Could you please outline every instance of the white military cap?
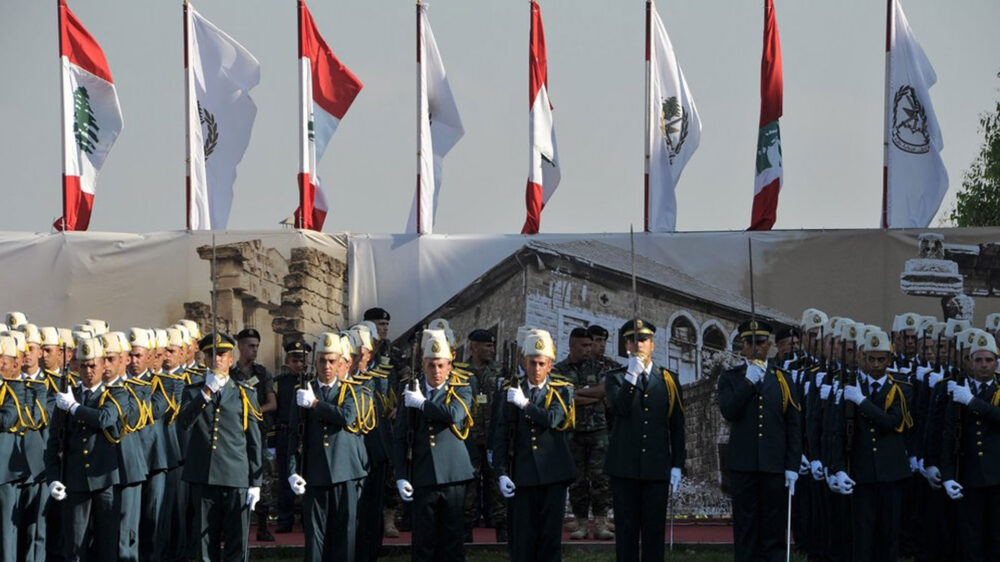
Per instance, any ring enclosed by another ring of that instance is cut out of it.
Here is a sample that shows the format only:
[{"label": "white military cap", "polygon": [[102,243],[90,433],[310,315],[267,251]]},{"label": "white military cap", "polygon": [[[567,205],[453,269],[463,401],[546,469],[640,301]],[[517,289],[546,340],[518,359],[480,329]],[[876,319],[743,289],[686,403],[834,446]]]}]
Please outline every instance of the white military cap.
[{"label": "white military cap", "polygon": [[119,341],[120,348],[125,352],[130,352],[132,347],[130,343],[127,335],[123,332],[119,331],[111,332]]},{"label": "white military cap", "polygon": [[864,346],[864,352],[892,352],[892,348],[888,334],[881,330],[874,330],[865,337]]},{"label": "white military cap", "polygon": [[971,323],[967,320],[961,320],[953,318],[949,318],[946,322],[947,325],[944,333],[945,337],[950,338],[955,337],[960,332],[971,327]]},{"label": "white military cap", "polygon": [[892,328],[892,331],[897,332],[912,330],[918,330],[922,316],[912,312],[907,312],[902,314],[895,316]]},{"label": "white military cap", "polygon": [[63,344],[58,329],[50,326],[46,326],[39,329],[40,346],[44,347],[47,346],[60,346]]},{"label": "white military cap", "polygon": [[332,354],[343,355],[343,348],[341,344],[341,339],[340,335],[332,332],[323,332],[319,337],[315,346],[315,351],[317,355],[328,354]]},{"label": "white military cap", "polygon": [[7,313],[6,318],[6,323],[11,330],[15,330],[28,323],[26,315],[22,312],[11,311]]},{"label": "white military cap", "polygon": [[989,331],[994,332],[1000,330],[1000,313],[990,313],[986,318],[985,328]]},{"label": "white military cap", "polygon": [[446,319],[442,318],[437,318],[432,320],[428,323],[427,328],[433,330],[446,330],[450,328],[450,324]]},{"label": "white military cap", "polygon": [[73,327],[73,332],[84,332],[90,334],[90,338],[96,336],[96,332],[94,329],[94,327],[88,324],[78,324]]},{"label": "white military cap", "polygon": [[76,356],[78,360],[84,361],[97,358],[104,357],[104,350],[100,338],[96,337],[89,338],[79,341],[76,350]]},{"label": "white military cap", "polygon": [[75,348],[75,343],[76,339],[73,334],[72,330],[65,328],[58,328],[59,338],[63,344],[70,348]]},{"label": "white military cap", "polygon": [[970,349],[970,354],[973,354],[979,351],[988,351],[996,355],[997,353],[997,348],[995,339],[993,335],[987,332],[983,332],[976,337]]},{"label": "white military cap", "polygon": [[165,329],[154,329],[155,339],[155,343],[157,348],[167,349],[169,341],[167,333]]},{"label": "white military cap", "polygon": [[9,333],[10,329],[6,324],[0,323],[0,334],[4,334]]},{"label": "white military cap", "polygon": [[340,343],[342,351],[342,356],[348,356],[353,355],[357,352],[354,347],[352,340],[348,332],[340,333]]},{"label": "white military cap", "polygon": [[830,335],[835,337],[837,333],[837,329],[842,322],[844,321],[844,317],[835,316],[831,316],[824,324],[824,329],[825,335]]},{"label": "white military cap", "polygon": [[144,328],[133,327],[129,329],[128,336],[129,343],[132,348],[139,347],[144,348],[148,350],[153,349],[153,345],[150,339],[148,330]]},{"label": "white military cap", "polygon": [[423,351],[422,355],[424,359],[452,359],[451,350],[444,330],[425,330],[422,347]]},{"label": "white military cap", "polygon": [[24,333],[18,330],[13,330],[8,334],[14,338],[16,346],[16,350],[22,353],[27,351],[27,344],[26,339]]},{"label": "white military cap", "polygon": [[87,331],[78,331],[74,330],[72,333],[72,341],[77,342],[81,341],[81,340],[90,338],[94,337],[93,334]]},{"label": "white military cap", "polygon": [[165,347],[170,348],[179,348],[184,347],[188,344],[181,331],[175,327],[168,328],[164,331],[165,335]]},{"label": "white military cap", "polygon": [[192,337],[191,339],[190,333],[185,325],[179,323],[172,326],[172,327],[180,332],[183,343],[185,346],[190,344]]},{"label": "white military cap", "polygon": [[180,319],[177,323],[182,325],[186,327],[189,335],[192,340],[196,343],[201,337],[200,329],[198,325],[195,321],[187,319]]},{"label": "white military cap", "polygon": [[95,334],[99,336],[105,334],[110,330],[110,326],[108,322],[104,320],[96,319],[86,319],[84,323],[93,327]]},{"label": "white military cap", "polygon": [[544,330],[535,328],[536,329],[532,329],[525,334],[520,350],[522,354],[526,354],[528,352],[527,341],[531,336],[537,336],[543,333],[548,333]]},{"label": "white military cap", "polygon": [[369,350],[373,350],[372,337],[372,333],[369,327],[362,322],[351,327],[349,331],[352,335],[354,346],[359,349],[365,348]]},{"label": "white military cap", "polygon": [[8,334],[0,335],[0,355],[17,358],[16,341]]},{"label": "white military cap", "polygon": [[518,350],[523,349],[524,341],[527,334],[531,331],[535,329],[533,326],[526,325],[518,327],[516,334],[516,342]]},{"label": "white military cap", "polygon": [[815,308],[807,308],[803,312],[800,324],[801,328],[806,331],[823,327],[828,320],[827,314]]},{"label": "white military cap", "polygon": [[37,326],[33,324],[29,323],[23,326],[22,330],[25,336],[26,343],[30,344],[33,343],[41,346],[41,339],[40,332]]},{"label": "white military cap", "polygon": [[365,321],[358,322],[357,325],[362,325],[367,327],[370,335],[373,341],[378,339],[378,328],[376,324],[372,321],[368,320],[363,320]]},{"label": "white military cap", "polygon": [[124,352],[121,346],[121,343],[115,334],[115,332],[108,332],[98,337],[102,344],[106,354],[114,353],[119,354]]},{"label": "white military cap", "polygon": [[549,332],[543,330],[539,330],[526,336],[525,340],[524,351],[524,356],[532,356],[539,355],[547,357],[553,360],[555,359],[555,347]]},{"label": "white military cap", "polygon": [[986,332],[977,328],[969,328],[956,334],[958,341],[958,346],[968,354],[972,345],[980,334],[985,334]]},{"label": "white military cap", "polygon": [[940,337],[943,337],[945,332],[947,328],[947,324],[944,322],[934,322],[927,330],[927,338],[936,340]]}]

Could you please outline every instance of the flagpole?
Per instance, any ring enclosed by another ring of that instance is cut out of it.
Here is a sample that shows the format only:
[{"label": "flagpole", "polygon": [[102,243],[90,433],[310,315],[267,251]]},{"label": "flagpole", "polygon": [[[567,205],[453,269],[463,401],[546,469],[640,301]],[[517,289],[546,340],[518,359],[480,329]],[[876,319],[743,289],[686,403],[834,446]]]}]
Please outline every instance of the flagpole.
[{"label": "flagpole", "polygon": [[422,139],[421,131],[422,125],[422,107],[423,83],[422,60],[422,36],[421,13],[422,0],[416,0],[416,7],[416,95],[416,110],[417,172],[415,208],[416,218],[416,231],[418,235],[424,234],[424,226],[422,222],[421,187],[421,161]]},{"label": "flagpole", "polygon": [[644,122],[645,134],[643,141],[644,152],[644,230],[650,233],[649,198],[649,180],[651,149],[650,145],[652,105],[651,52],[651,11],[653,7],[653,0],[646,0],[645,27],[645,108]]},{"label": "flagpole", "polygon": [[63,44],[64,11],[63,10],[64,0],[56,0],[57,6],[57,19],[59,42],[60,89],[61,93],[60,105],[61,111],[61,126],[62,174],[62,203],[63,207],[62,222],[62,232],[65,233],[67,225],[68,199],[66,176],[66,161],[69,151],[67,129],[67,112],[66,101],[68,100],[66,78],[62,60]]},{"label": "flagpole", "polygon": [[191,123],[192,119],[191,90],[193,81],[191,76],[190,53],[191,47],[189,5],[189,0],[183,0],[184,59],[185,81],[185,115],[186,171],[186,228],[190,231],[192,227],[191,220],[191,181],[194,152],[192,141]]},{"label": "flagpole", "polygon": [[891,49],[893,36],[894,0],[887,0],[885,67],[885,74],[883,130],[883,160],[881,228],[889,229],[888,214],[888,186],[889,166],[888,162],[889,146],[889,118],[890,114],[889,101],[891,82]]},{"label": "flagpole", "polygon": [[[299,0],[297,13],[298,29],[299,102],[299,149],[300,171],[298,178],[299,211],[295,221],[295,228],[300,229],[305,228],[306,218],[306,210],[305,181],[311,181],[311,177],[306,177],[309,161],[308,120],[309,119],[307,105],[311,101],[306,99],[307,84],[303,58],[305,50],[303,43],[303,28],[304,20],[303,16],[304,2]],[[315,172],[308,170],[310,174]]]}]

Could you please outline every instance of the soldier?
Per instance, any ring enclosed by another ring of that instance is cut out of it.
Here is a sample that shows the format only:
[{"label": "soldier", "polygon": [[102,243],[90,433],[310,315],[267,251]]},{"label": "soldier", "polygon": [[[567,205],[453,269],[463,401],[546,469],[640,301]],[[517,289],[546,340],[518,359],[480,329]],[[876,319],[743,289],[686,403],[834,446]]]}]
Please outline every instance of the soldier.
[{"label": "soldier", "polygon": [[359,383],[349,380],[340,337],[336,333],[322,333],[316,347],[316,379],[296,391],[297,408],[293,411],[291,420],[293,429],[289,446],[288,483],[295,494],[304,495],[303,510],[304,529],[306,538],[305,561],[333,560],[355,560],[355,544],[358,502],[368,460],[361,434],[362,424],[359,409]]},{"label": "soldier", "polygon": [[981,332],[971,346],[972,379],[955,386],[950,403],[946,408],[941,470],[944,488],[950,497],[958,502],[959,524],[963,560],[976,562],[1000,559],[1000,434],[1000,392],[995,375],[997,359],[996,341],[992,334]]},{"label": "soldier", "polygon": [[142,506],[141,501],[142,482],[147,478],[148,462],[138,433],[148,420],[146,414],[151,384],[137,379],[127,379],[126,366],[129,350],[127,338],[122,332],[109,332],[100,337],[105,350],[105,372],[102,380],[108,388],[124,390],[120,403],[121,411],[122,436],[117,448],[118,459],[118,482],[114,488],[117,504],[120,510],[117,558],[119,562],[134,562],[139,560],[139,529]]},{"label": "soldier", "polygon": [[911,424],[905,397],[900,385],[887,374],[892,349],[888,334],[877,329],[864,337],[863,358],[866,374],[859,374],[856,381],[846,381],[843,390],[843,406],[838,412],[841,421],[834,428],[837,455],[833,458],[833,470],[847,472],[850,478],[844,491],[852,495],[852,560],[861,562],[871,560],[891,562],[897,560],[903,486],[910,473],[904,432]]},{"label": "soldier", "polygon": [[506,386],[506,403],[512,407],[498,408],[497,430],[493,443],[499,490],[510,502],[512,528],[510,548],[511,559],[521,561],[561,561],[561,529],[568,485],[576,476],[576,469],[567,436],[574,424],[573,384],[550,377],[555,356],[555,347],[547,331],[526,337],[524,367],[527,375],[520,385]]},{"label": "soldier", "polygon": [[[283,369],[275,379],[277,405],[275,410],[276,428],[275,444],[278,473],[278,482],[285,482],[289,476],[287,472],[289,451],[288,449],[291,415],[295,407],[295,392],[301,376],[305,373],[308,361],[307,357],[312,349],[310,345],[299,339],[291,339],[284,344],[285,362]],[[276,533],[290,533],[295,521],[295,498],[290,488],[279,484],[277,496],[277,516]]]},{"label": "soldier", "polygon": [[28,350],[21,376],[23,395],[21,399],[22,446],[29,470],[28,478],[20,486],[18,504],[20,515],[17,550],[19,559],[30,562],[41,562],[45,560],[46,510],[48,495],[43,489],[45,474],[44,453],[48,432],[48,422],[54,408],[54,399],[49,396],[49,377],[42,367],[45,363],[42,359],[46,348],[56,347],[61,351],[57,329],[51,327],[37,328],[32,324],[26,329]]},{"label": "soldier", "polygon": [[249,560],[248,541],[250,512],[254,511],[260,496],[262,445],[259,423],[262,419],[254,388],[229,378],[235,340],[226,333],[212,333],[201,339],[199,349],[206,355],[210,369],[203,383],[189,385],[185,389],[176,422],[189,431],[188,451],[182,477],[189,485],[195,513],[195,529],[200,537],[198,558],[205,560]]},{"label": "soldier", "polygon": [[784,557],[784,524],[787,513],[786,494],[793,494],[802,455],[799,408],[788,380],[765,361],[770,347],[771,326],[763,321],[753,320],[737,327],[747,363],[723,372],[718,381],[718,401],[723,418],[730,423],[730,438],[726,456],[732,489],[735,556],[736,561],[778,560]]},{"label": "soldier", "polygon": [[610,370],[620,367],[618,362],[606,354],[606,347],[609,334],[608,330],[601,325],[591,324],[587,329],[592,339],[591,356],[599,365],[598,371],[602,374]]},{"label": "soldier", "polygon": [[464,442],[472,422],[469,408],[473,397],[468,384],[451,375],[452,353],[444,332],[439,330],[425,330],[422,340],[424,378],[403,392],[404,399],[397,411],[394,454],[398,493],[403,501],[412,502],[413,537],[412,558],[414,562],[437,560],[464,560],[462,523],[466,483],[473,478],[473,470]]},{"label": "soldier", "polygon": [[617,560],[639,560],[648,561],[664,559],[665,527],[669,495],[675,493],[680,482],[686,457],[684,408],[681,387],[676,375],[653,362],[655,326],[641,318],[625,322],[620,331],[629,355],[629,365],[609,372],[605,375],[608,408],[615,419],[604,469],[610,478],[617,523],[623,523],[616,542]]},{"label": "soldier", "polygon": [[[76,385],[75,376],[71,375],[70,357],[75,364],[75,340],[70,329],[58,328],[58,344],[43,329],[42,362],[48,385],[46,403],[48,425],[42,432],[44,437],[43,462],[50,442],[49,436],[56,413],[55,396],[59,389],[63,387],[63,376],[68,377],[65,384],[67,388]],[[43,514],[38,523],[40,528],[36,529],[34,543],[43,545],[42,560],[62,561],[65,550],[65,538],[61,531],[62,517],[61,510],[49,502],[50,495],[46,487],[40,494],[40,509]],[[42,479],[43,485],[47,486],[46,478],[48,469],[46,466]],[[36,553],[35,561],[39,559]]]},{"label": "soldier", "polygon": [[611,506],[611,496],[608,479],[603,470],[608,444],[608,435],[605,411],[605,389],[599,363],[591,359],[593,338],[587,329],[579,327],[570,332],[568,356],[554,367],[556,373],[573,384],[575,389],[574,399],[577,416],[575,428],[570,435],[570,444],[579,478],[569,486],[569,498],[576,526],[569,536],[575,540],[586,539],[589,531],[589,513],[592,508],[595,519],[594,538],[601,540],[615,539],[614,533],[609,529],[606,516]]},{"label": "soldier", "polygon": [[17,353],[15,339],[4,334],[0,339],[0,418],[0,454],[4,460],[0,467],[0,528],[0,558],[5,562],[13,562],[18,559],[17,544],[16,514],[18,510],[19,485],[31,474],[19,441],[18,431],[23,431],[20,421],[21,404],[25,396],[24,384],[19,382],[20,369],[16,362]]},{"label": "soldier", "polygon": [[[266,443],[275,437],[272,427],[272,418],[277,406],[277,400],[274,388],[274,379],[264,366],[256,362],[261,338],[259,332],[253,328],[245,328],[236,335],[239,357],[230,374],[236,380],[254,387],[261,402],[261,412],[264,417],[261,427],[263,439]],[[275,498],[271,483],[276,477],[272,470],[272,464],[266,457],[263,462],[263,473],[262,500],[256,511],[256,537],[258,541],[273,542],[276,538],[268,531],[268,515]]]},{"label": "soldier", "polygon": [[66,426],[60,431],[50,432],[46,460],[51,498],[60,502],[63,516],[62,531],[66,533],[65,556],[71,562],[92,558],[87,547],[93,545],[93,560],[113,560],[117,559],[120,509],[115,500],[114,488],[119,482],[118,459],[118,443],[123,435],[122,418],[123,389],[111,389],[101,380],[105,369],[104,351],[99,339],[91,338],[78,341],[76,352],[80,368],[80,385],[56,394],[56,405],[62,412],[55,424]]},{"label": "soldier", "polygon": [[473,412],[474,424],[466,443],[475,473],[474,479],[466,489],[465,524],[467,539],[479,517],[481,512],[485,523],[495,529],[496,542],[508,542],[506,503],[495,485],[498,475],[492,467],[493,458],[492,451],[493,441],[489,431],[492,423],[492,412],[494,408],[494,395],[503,382],[500,366],[495,362],[496,348],[496,337],[490,330],[476,329],[469,334],[469,361],[466,368],[477,381],[477,391],[473,399],[474,405]]}]

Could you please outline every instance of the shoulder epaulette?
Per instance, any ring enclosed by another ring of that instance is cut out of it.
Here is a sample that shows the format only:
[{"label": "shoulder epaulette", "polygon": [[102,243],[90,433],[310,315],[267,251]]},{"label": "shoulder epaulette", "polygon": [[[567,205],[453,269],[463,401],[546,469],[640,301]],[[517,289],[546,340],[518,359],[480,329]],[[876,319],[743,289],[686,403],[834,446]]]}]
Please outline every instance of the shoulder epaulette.
[{"label": "shoulder epaulette", "polygon": [[256,392],[256,390],[254,386],[250,385],[243,381],[237,381],[233,379],[236,384],[243,387],[244,388]]},{"label": "shoulder epaulette", "polygon": [[115,383],[113,384],[106,384],[105,386],[105,390],[117,389],[124,390],[125,388],[124,384],[119,383]]},{"label": "shoulder epaulette", "polygon": [[460,379],[465,380],[470,377],[471,373],[466,372],[459,369],[453,369],[450,374],[452,377],[456,377]]},{"label": "shoulder epaulette", "polygon": [[891,381],[897,384],[901,385],[912,386],[911,382],[902,378],[898,378],[895,376],[890,374],[889,377]]},{"label": "shoulder epaulette", "polygon": [[127,382],[125,383],[140,386],[149,386],[153,383],[134,378],[128,378],[124,380]]},{"label": "shoulder epaulette", "polygon": [[459,375],[455,375],[454,372],[451,379],[449,379],[448,384],[451,386],[470,386],[470,383]]},{"label": "shoulder epaulette", "polygon": [[554,372],[550,372],[549,377],[555,381],[569,382],[569,380],[566,376],[561,374],[562,373]]},{"label": "shoulder epaulette", "polygon": [[[549,382],[550,385],[554,387],[573,387],[574,385],[570,381],[563,379],[556,378],[552,378]],[[550,376],[551,378],[551,373]]]},{"label": "shoulder epaulette", "polygon": [[458,369],[467,371],[470,367],[470,364],[465,362],[453,362],[453,367]]},{"label": "shoulder epaulette", "polygon": [[171,374],[163,372],[164,373],[158,373],[154,376],[159,376],[167,378],[173,380],[182,380],[185,378],[183,374]]},{"label": "shoulder epaulette", "polygon": [[344,383],[355,385],[359,385],[363,382],[362,381],[355,379],[359,375],[354,375],[356,376],[340,381]]},{"label": "shoulder epaulette", "polygon": [[372,379],[372,375],[365,373],[367,374],[358,374],[352,375],[351,380],[358,382],[364,382],[368,381]]},{"label": "shoulder epaulette", "polygon": [[39,385],[48,386],[48,383],[46,379],[41,379],[37,380],[33,379],[22,379],[21,381],[28,385]]}]

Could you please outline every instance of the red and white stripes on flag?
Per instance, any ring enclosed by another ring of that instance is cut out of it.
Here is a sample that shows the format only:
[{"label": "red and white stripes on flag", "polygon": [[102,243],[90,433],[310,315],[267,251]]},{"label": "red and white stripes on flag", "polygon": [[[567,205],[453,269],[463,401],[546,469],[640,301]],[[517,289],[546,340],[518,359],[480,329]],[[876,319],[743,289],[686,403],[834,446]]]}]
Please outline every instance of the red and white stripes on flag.
[{"label": "red and white stripes on flag", "polygon": [[92,212],[97,176],[110,150],[122,129],[123,123],[116,89],[103,51],[71,11],[64,0],[59,0],[58,9],[61,66],[63,163],[63,216],[55,221],[53,226],[58,230],[87,230]]},{"label": "red and white stripes on flag", "polygon": [[539,232],[541,212],[559,184],[560,176],[556,138],[553,123],[552,109],[547,89],[547,59],[543,24],[540,8],[536,0],[532,0],[531,6],[529,69],[529,133],[530,137],[529,172],[526,189],[526,219],[522,229],[522,234],[535,234]]},{"label": "red and white stripes on flag", "polygon": [[329,208],[316,169],[318,160],[322,157],[337,127],[363,86],[360,80],[338,60],[320,34],[304,0],[298,0],[299,23],[300,119],[300,171],[298,176],[299,196],[299,206],[295,213],[296,228],[321,231]]},{"label": "red and white stripes on flag", "polygon": [[441,184],[443,159],[464,134],[464,129],[435,38],[427,17],[427,4],[417,3],[418,123],[418,164],[417,187],[407,224],[406,233],[432,234]]},{"label": "red and white stripes on flag", "polygon": [[756,171],[751,223],[749,230],[770,230],[775,222],[779,194],[783,181],[783,169],[779,122],[782,112],[783,81],[780,42],[774,7],[773,0],[765,0],[765,15],[762,58],[761,65],[761,105],[756,160]]}]

